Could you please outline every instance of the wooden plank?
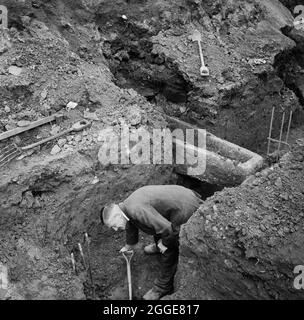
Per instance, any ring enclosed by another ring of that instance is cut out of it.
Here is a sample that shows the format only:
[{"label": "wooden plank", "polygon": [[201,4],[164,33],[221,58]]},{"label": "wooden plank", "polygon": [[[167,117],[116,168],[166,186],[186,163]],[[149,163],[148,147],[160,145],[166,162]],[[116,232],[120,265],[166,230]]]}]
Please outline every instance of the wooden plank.
[{"label": "wooden plank", "polygon": [[64,116],[60,114],[56,114],[51,116],[50,116],[33,122],[29,125],[26,127],[22,127],[13,129],[0,134],[0,141],[1,141],[19,134],[29,130],[33,129],[50,122],[55,120],[61,117],[63,117]]}]

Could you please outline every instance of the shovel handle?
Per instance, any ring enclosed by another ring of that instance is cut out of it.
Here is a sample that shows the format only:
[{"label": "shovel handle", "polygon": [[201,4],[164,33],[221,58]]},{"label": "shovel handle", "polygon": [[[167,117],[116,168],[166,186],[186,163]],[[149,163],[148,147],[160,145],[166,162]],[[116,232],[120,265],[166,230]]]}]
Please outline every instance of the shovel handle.
[{"label": "shovel handle", "polygon": [[132,250],[123,252],[122,253],[127,263],[127,272],[128,282],[129,296],[129,300],[132,300],[132,285],[131,272],[131,268],[130,263],[132,258],[134,254],[134,252],[135,251]]},{"label": "shovel handle", "polygon": [[53,140],[69,133],[74,131],[77,132],[83,130],[88,127],[89,127],[91,123],[89,121],[85,120],[81,120],[73,125],[71,128],[61,132],[55,135],[25,147],[21,147],[22,150],[25,151],[36,147],[45,143]]},{"label": "shovel handle", "polygon": [[202,50],[201,41],[199,41],[201,40],[197,41],[199,50],[199,53],[201,61],[201,65],[204,66],[205,66],[205,63],[203,54]]},{"label": "shovel handle", "polygon": [[62,132],[50,137],[37,142],[27,146],[23,147],[20,149],[24,151],[32,149],[45,143],[53,140],[64,135],[69,133],[73,131],[73,129],[69,129]]},{"label": "shovel handle", "polygon": [[127,262],[128,263],[130,263],[132,258],[134,254],[134,251],[133,250],[130,250],[122,252],[123,255]]}]

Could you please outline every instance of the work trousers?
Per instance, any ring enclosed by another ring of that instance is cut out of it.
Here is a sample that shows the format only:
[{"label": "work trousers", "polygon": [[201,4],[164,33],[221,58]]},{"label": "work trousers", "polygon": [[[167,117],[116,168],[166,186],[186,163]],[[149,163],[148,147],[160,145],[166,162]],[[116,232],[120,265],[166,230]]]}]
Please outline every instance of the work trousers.
[{"label": "work trousers", "polygon": [[[170,244],[167,249],[160,257],[160,271],[158,276],[154,282],[154,286],[161,291],[172,291],[174,287],[174,277],[177,270],[179,251],[179,240],[178,235]],[[161,238],[154,236],[154,240],[156,245]]]}]

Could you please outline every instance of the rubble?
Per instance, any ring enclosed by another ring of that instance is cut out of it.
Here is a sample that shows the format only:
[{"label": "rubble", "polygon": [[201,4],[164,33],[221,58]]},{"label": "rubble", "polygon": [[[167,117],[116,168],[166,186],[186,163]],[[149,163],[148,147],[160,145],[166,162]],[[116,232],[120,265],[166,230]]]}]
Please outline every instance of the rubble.
[{"label": "rubble", "polygon": [[19,127],[28,127],[26,126],[30,125],[31,122],[26,120],[20,120],[20,122],[19,120],[17,124],[18,126]]},{"label": "rubble", "polygon": [[18,76],[22,73],[23,70],[21,70],[23,69],[15,66],[11,66],[8,68],[8,72],[13,75]]},{"label": "rubble", "polygon": [[100,121],[100,120],[96,113],[94,112],[90,112],[85,110],[84,113],[84,118],[87,119],[96,121]]},{"label": "rubble", "polygon": [[52,148],[51,153],[51,155],[55,155],[59,153],[61,150],[61,148],[57,145],[56,145]]},{"label": "rubble", "polygon": [[8,33],[1,28],[0,31],[0,54],[2,54],[9,50],[11,47],[11,43],[9,38]]},{"label": "rubble", "polygon": [[67,107],[67,109],[68,111],[72,109],[75,109],[78,105],[78,103],[73,102],[69,102],[66,107]]},{"label": "rubble", "polygon": [[63,138],[64,139],[59,139],[57,143],[60,148],[64,146],[67,142],[67,140]]}]

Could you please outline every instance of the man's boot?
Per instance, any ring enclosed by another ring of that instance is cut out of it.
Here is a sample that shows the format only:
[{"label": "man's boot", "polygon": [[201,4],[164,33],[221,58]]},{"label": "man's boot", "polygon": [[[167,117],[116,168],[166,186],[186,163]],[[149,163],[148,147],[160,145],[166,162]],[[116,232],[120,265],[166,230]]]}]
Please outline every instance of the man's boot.
[{"label": "man's boot", "polygon": [[144,252],[149,255],[153,254],[160,253],[160,251],[156,245],[155,243],[153,244],[151,244],[144,247]]},{"label": "man's boot", "polygon": [[173,293],[173,289],[169,290],[163,290],[154,286],[143,296],[144,301],[145,300],[158,300],[162,298],[163,296],[168,295]]}]

